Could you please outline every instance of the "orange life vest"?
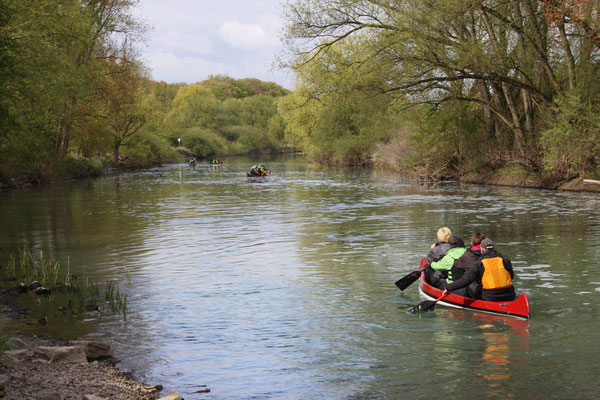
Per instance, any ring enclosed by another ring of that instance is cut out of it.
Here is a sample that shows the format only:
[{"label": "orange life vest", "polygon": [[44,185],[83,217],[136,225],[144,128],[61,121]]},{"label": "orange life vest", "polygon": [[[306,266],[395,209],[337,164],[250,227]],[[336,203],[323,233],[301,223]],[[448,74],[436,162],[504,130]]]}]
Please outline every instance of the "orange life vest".
[{"label": "orange life vest", "polygon": [[492,258],[486,258],[481,260],[484,267],[484,273],[481,280],[483,289],[500,289],[507,288],[512,286],[512,280],[508,271],[504,267],[503,261],[501,257],[494,257]]}]

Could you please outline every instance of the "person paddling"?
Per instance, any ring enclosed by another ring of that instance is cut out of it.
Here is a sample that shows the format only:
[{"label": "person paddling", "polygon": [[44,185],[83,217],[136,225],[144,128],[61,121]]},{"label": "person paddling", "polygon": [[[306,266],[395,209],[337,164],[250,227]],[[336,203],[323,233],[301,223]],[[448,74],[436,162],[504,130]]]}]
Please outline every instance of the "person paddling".
[{"label": "person paddling", "polygon": [[431,264],[432,262],[439,261],[446,253],[450,249],[450,245],[448,242],[452,234],[451,230],[446,227],[440,227],[437,232],[437,242],[431,245],[429,252],[425,258],[428,264]]},{"label": "person paddling", "polygon": [[[446,280],[446,282],[441,282],[438,288],[445,289],[447,285],[461,278],[465,272],[474,267],[478,262],[481,256],[481,243],[485,236],[479,232],[475,232],[471,238],[471,244],[463,255],[454,262]],[[481,286],[478,281],[474,281],[465,288],[456,289],[454,294],[474,298],[480,297],[481,291]]]},{"label": "person paddling", "polygon": [[424,270],[427,281],[434,286],[441,289],[445,286],[448,275],[456,260],[460,258],[466,251],[466,250],[463,240],[460,236],[454,234],[450,236],[448,243],[450,248],[442,258],[438,261],[434,261]]},{"label": "person paddling", "polygon": [[479,280],[482,286],[481,300],[500,302],[515,300],[516,296],[512,280],[514,277],[513,267],[511,261],[496,251],[494,243],[491,239],[486,238],[481,241],[481,250],[482,254],[476,265],[472,268],[466,271],[461,278],[447,285],[444,294],[467,286],[473,282]]}]

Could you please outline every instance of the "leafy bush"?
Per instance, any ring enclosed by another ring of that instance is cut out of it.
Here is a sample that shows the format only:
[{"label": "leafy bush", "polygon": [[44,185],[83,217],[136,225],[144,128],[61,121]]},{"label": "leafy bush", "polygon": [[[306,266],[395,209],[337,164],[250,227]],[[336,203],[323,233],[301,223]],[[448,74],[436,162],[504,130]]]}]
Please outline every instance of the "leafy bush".
[{"label": "leafy bush", "polygon": [[227,147],[227,140],[217,133],[209,129],[205,129],[197,127],[182,130],[177,131],[177,136],[181,138],[183,146],[187,147],[190,151],[198,157],[206,158],[221,154],[225,154]]},{"label": "leafy bush", "polygon": [[477,114],[457,103],[448,103],[435,110],[424,108],[420,110],[413,116],[415,124],[419,126],[419,133],[413,137],[414,145],[420,150],[412,154],[414,158],[411,163],[416,166],[423,167],[429,177],[436,179],[447,177],[463,172],[479,172],[483,169],[490,169],[489,161],[493,158],[489,152],[494,151],[494,146],[486,144],[485,134],[481,121],[477,118]]},{"label": "leafy bush", "polygon": [[259,153],[274,152],[279,150],[279,146],[277,142],[263,131],[250,126],[243,126],[236,129],[239,134],[237,142],[241,145],[245,153]]},{"label": "leafy bush", "polygon": [[70,155],[63,160],[59,167],[60,175],[78,178],[99,176],[102,172],[103,165],[101,160],[84,157],[77,157],[73,155]]},{"label": "leafy bush", "polygon": [[126,165],[135,167],[140,166],[155,165],[159,165],[167,161],[175,159],[177,156],[175,149],[169,145],[168,140],[149,133],[144,134],[146,135],[141,135],[125,145],[122,152]]},{"label": "leafy bush", "polygon": [[587,173],[596,176],[600,174],[600,115],[591,103],[582,101],[579,97],[572,95],[564,99],[556,101],[552,117],[548,125],[551,127],[542,133],[540,142],[543,150],[543,164],[546,171],[552,177],[566,178]]}]

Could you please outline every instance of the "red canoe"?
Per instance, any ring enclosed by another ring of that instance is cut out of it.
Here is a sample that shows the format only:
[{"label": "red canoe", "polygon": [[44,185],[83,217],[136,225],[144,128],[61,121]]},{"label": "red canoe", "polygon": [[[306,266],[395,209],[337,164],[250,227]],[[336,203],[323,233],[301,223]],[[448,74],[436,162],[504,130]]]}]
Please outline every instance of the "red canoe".
[{"label": "red canoe", "polygon": [[[446,296],[436,304],[445,306],[465,309],[499,315],[504,315],[524,319],[529,319],[530,315],[528,299],[524,292],[518,298],[513,301],[505,302],[494,302],[474,299],[453,294]],[[419,287],[421,294],[429,300],[435,300],[441,296],[443,291],[431,285],[426,282],[424,272],[421,272],[420,287]],[[424,263],[424,259],[421,264],[421,269],[423,269]]]}]

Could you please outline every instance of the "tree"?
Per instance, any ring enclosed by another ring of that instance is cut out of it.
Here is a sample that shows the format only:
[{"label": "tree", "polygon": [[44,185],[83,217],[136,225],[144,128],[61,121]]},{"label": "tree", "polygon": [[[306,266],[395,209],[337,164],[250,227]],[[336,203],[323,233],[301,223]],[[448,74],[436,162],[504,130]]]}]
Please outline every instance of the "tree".
[{"label": "tree", "polygon": [[201,82],[203,86],[208,88],[212,91],[216,98],[220,101],[224,101],[230,98],[241,98],[247,96],[246,91],[232,78],[228,76],[222,75],[212,75],[206,80]]},{"label": "tree", "polygon": [[597,49],[589,44],[598,20],[597,1],[566,2],[582,4],[580,14],[586,18],[561,17],[557,25],[549,25],[544,15],[549,3],[553,5],[560,3],[509,0],[465,2],[456,0],[414,1],[395,2],[335,0],[320,1],[298,0],[286,5],[286,35],[289,47],[295,56],[288,65],[296,70],[307,68],[335,51],[337,44],[351,42],[357,38],[364,39],[358,62],[366,65],[381,64],[385,77],[377,89],[383,93],[391,93],[412,104],[428,104],[436,108],[447,102],[467,102],[479,107],[490,142],[510,151],[515,159],[532,168],[538,164],[539,149],[539,133],[543,126],[547,110],[551,108],[555,98],[564,98],[569,90],[587,87],[598,76]]},{"label": "tree", "polygon": [[[11,123],[2,127],[3,135],[0,139],[0,168],[12,176],[28,176],[32,180],[39,180],[60,170],[59,166],[69,154],[69,145],[75,134],[84,133],[78,142],[88,144],[80,148],[85,154],[91,154],[95,146],[104,146],[106,125],[99,124],[94,131],[81,129],[90,122],[87,105],[105,93],[106,63],[123,59],[124,54],[121,50],[132,44],[141,30],[129,13],[136,0],[2,0],[0,23],[0,71],[2,75],[1,90],[0,111],[9,109],[10,113],[0,118]],[[128,62],[134,61],[134,53],[128,52]],[[92,138],[92,132],[99,132],[99,138]]]},{"label": "tree", "polygon": [[309,64],[302,64],[297,70],[298,78],[295,91],[280,101],[279,111],[287,124],[286,133],[297,144],[314,158],[342,164],[362,164],[369,161],[370,151],[377,142],[388,138],[394,113],[390,112],[390,95],[378,92],[375,88],[383,84],[380,64],[362,60],[361,51],[364,42],[358,39],[344,43],[336,43],[321,57],[313,59]]},{"label": "tree", "polygon": [[194,127],[209,128],[214,128],[216,119],[218,114],[218,101],[211,90],[199,84],[193,84],[180,87],[174,100],[172,108],[166,117],[166,125],[172,129],[177,128],[181,129]]},{"label": "tree", "polygon": [[[119,51],[135,41],[137,35],[143,31],[143,27],[131,16],[130,11],[133,6],[137,4],[139,0],[86,0],[81,2],[75,2],[79,7],[79,13],[85,18],[89,25],[86,36],[78,37],[78,46],[70,50],[67,54],[76,64],[90,72],[99,71],[96,67],[100,62],[106,59],[121,59],[125,53],[132,56],[133,52],[123,53]],[[56,149],[59,154],[64,155],[68,149],[71,136],[71,131],[74,121],[77,117],[77,105],[79,101],[95,94],[97,87],[92,87],[87,92],[73,91],[64,106],[65,110],[61,123],[61,136]],[[101,79],[98,84],[103,84]]]},{"label": "tree", "polygon": [[1,101],[10,111],[11,125],[7,130],[1,144],[2,151],[1,166],[13,176],[30,175],[31,179],[40,179],[41,175],[52,169],[54,149],[60,136],[61,124],[64,118],[64,106],[73,92],[84,90],[93,79],[68,56],[87,32],[89,27],[88,21],[81,13],[80,3],[73,1],[60,2],[53,0],[31,1],[5,0],[2,5],[8,9],[6,16],[11,16],[3,27],[1,36],[8,40],[8,54],[10,58],[10,69],[2,86],[10,93]]},{"label": "tree", "polygon": [[119,162],[119,149],[139,131],[145,123],[146,117],[141,108],[141,80],[137,65],[129,63],[125,57],[117,62],[113,62],[109,64],[109,78],[102,98],[105,104],[106,110],[106,122],[111,131],[113,155],[116,162]]},{"label": "tree", "polygon": [[242,125],[252,126],[263,131],[267,129],[268,123],[271,117],[277,113],[277,107],[276,100],[274,97],[266,95],[257,95],[249,97],[243,99],[240,105],[240,110],[239,114]]}]

